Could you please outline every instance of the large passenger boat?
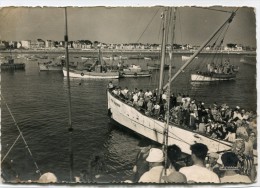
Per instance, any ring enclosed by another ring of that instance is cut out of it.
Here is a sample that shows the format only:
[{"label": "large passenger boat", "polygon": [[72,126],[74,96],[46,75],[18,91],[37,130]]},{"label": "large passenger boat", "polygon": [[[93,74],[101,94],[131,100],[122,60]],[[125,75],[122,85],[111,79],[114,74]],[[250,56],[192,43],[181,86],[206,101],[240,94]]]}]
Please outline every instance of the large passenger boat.
[{"label": "large passenger boat", "polygon": [[[113,93],[112,89],[107,90],[108,109],[108,113],[111,119],[116,122],[121,126],[131,130],[142,136],[149,138],[149,139],[162,144],[172,145],[175,144],[179,146],[183,152],[187,154],[191,154],[190,146],[195,143],[202,143],[208,146],[210,152],[215,152],[219,153],[231,150],[232,143],[227,141],[212,138],[206,135],[201,134],[188,129],[173,122],[165,121],[164,117],[160,119],[150,116],[134,107],[134,105],[128,101],[126,101]],[[163,81],[162,75],[164,74],[163,69],[165,62],[165,56],[166,52],[165,48],[166,42],[167,24],[168,14],[177,12],[171,9],[167,9],[162,16],[164,20],[164,26],[162,30],[163,40],[163,44],[161,50],[162,57],[161,60],[161,64],[159,86],[159,92],[157,96],[162,95],[163,91],[167,88],[169,89],[171,83],[177,76],[183,72],[186,67],[190,64],[203,49],[223,28],[227,28],[232,21],[235,15],[234,11],[225,22],[210,36],[208,40],[204,42],[198,50],[198,51],[194,53],[182,67],[178,70],[174,76],[169,79],[169,83],[163,86]],[[173,49],[171,49],[169,53],[171,59]],[[233,78],[233,75],[229,75],[230,79]],[[218,79],[225,79],[219,76]]]}]

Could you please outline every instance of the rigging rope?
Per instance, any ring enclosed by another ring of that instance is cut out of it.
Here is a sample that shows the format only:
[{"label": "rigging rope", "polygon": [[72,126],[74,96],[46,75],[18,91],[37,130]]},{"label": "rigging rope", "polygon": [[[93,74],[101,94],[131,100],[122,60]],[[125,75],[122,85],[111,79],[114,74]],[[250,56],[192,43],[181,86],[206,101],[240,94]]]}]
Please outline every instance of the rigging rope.
[{"label": "rigging rope", "polygon": [[[9,107],[4,98],[2,94],[0,94],[8,110],[8,111],[10,114],[19,132],[19,134],[20,136],[18,136],[15,142],[12,146],[11,148],[13,148],[14,145],[17,141],[19,137],[21,136],[21,137],[30,155],[33,160],[33,162],[37,170],[36,169],[36,173],[39,173],[41,176],[41,172],[35,160],[29,147],[22,133],[22,132],[19,127]],[[7,156],[6,154],[5,158]],[[8,153],[10,152],[9,150]],[[2,164],[2,161],[1,162]]]},{"label": "rigging rope", "polygon": [[10,152],[20,137],[22,135],[19,134],[15,141],[9,149],[8,151],[1,161],[1,165],[3,162]]},{"label": "rigging rope", "polygon": [[157,14],[160,9],[160,7],[153,16],[149,23],[147,25],[142,33],[139,37],[137,41],[137,44],[141,38],[149,26],[153,20],[154,18]]}]

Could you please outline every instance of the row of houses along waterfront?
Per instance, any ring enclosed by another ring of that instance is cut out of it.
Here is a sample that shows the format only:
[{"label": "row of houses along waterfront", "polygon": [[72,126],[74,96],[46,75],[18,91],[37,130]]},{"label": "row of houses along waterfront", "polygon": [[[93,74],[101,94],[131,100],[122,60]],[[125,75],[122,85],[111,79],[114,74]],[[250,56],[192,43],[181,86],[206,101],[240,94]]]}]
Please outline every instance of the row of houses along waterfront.
[{"label": "row of houses along waterfront", "polygon": [[[70,41],[69,44],[69,48],[74,49],[82,50],[86,50],[96,48],[98,47],[102,49],[114,50],[160,50],[162,45],[158,44],[146,44],[138,43],[116,44],[108,44],[96,41],[92,42],[88,40],[79,40],[77,41]],[[1,50],[13,48],[12,49],[46,49],[51,49],[64,48],[64,41],[60,41],[46,40],[38,39],[36,40],[32,40],[10,41],[0,41],[0,48]],[[244,46],[240,44],[231,44],[231,43],[226,45],[221,46],[219,50],[228,51],[255,51],[255,48],[250,47],[248,46]],[[199,46],[195,46],[188,44],[182,45],[178,44],[174,44],[174,49],[185,50],[195,50],[199,48]],[[207,46],[204,50],[212,50],[211,46]],[[167,44],[166,48],[170,49],[171,45]]]}]

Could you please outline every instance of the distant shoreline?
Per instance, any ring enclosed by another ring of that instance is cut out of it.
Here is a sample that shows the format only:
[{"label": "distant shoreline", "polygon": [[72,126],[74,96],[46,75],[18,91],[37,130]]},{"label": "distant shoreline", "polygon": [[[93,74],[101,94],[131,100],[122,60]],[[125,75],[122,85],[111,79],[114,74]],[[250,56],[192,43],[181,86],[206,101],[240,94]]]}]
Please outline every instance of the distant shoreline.
[{"label": "distant shoreline", "polygon": [[[108,55],[114,55],[118,56],[134,54],[139,56],[148,55],[159,55],[161,51],[157,50],[109,50],[105,49],[107,50],[102,50],[102,52],[103,56]],[[60,54],[65,54],[65,49],[57,49],[51,50],[47,49],[41,50],[20,50],[16,49],[11,51],[11,53],[33,54],[40,54],[44,53],[44,54],[48,53],[55,54],[55,53]],[[228,54],[247,55],[256,55],[256,51],[223,51],[221,52],[217,52],[219,54]],[[92,49],[85,50],[81,50],[69,49],[69,53],[76,54],[85,54],[83,55],[90,54],[94,54],[98,53],[98,50]],[[196,50],[191,51],[185,50],[176,50],[172,53],[184,55],[189,55],[193,54]],[[205,50],[199,53],[202,54],[215,54],[216,52],[217,51],[211,50]],[[0,53],[10,53],[10,51],[8,50],[0,50]]]}]

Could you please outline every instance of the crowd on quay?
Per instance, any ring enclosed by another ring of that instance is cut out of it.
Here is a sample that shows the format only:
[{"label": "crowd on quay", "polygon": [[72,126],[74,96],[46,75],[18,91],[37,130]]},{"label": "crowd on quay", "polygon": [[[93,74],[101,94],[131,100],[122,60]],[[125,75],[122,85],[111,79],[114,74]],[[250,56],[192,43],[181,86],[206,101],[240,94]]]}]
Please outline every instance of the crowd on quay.
[{"label": "crowd on quay", "polygon": [[[136,164],[134,167],[135,177],[134,175],[133,181],[125,181],[131,183],[178,183],[186,183],[190,184],[195,183],[251,183],[255,181],[255,168],[252,168],[250,174],[244,174],[239,165],[239,159],[235,152],[233,151],[226,152],[221,155],[214,153],[208,153],[208,149],[207,146],[201,143],[198,143],[191,145],[191,164],[186,166],[179,162],[181,154],[181,150],[177,145],[169,146],[166,153],[164,153],[163,149],[149,145],[142,148],[136,159]],[[165,156],[167,156],[167,163],[165,166]],[[221,164],[217,163],[219,160]]]}]

